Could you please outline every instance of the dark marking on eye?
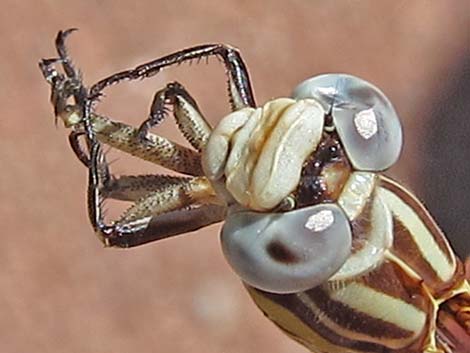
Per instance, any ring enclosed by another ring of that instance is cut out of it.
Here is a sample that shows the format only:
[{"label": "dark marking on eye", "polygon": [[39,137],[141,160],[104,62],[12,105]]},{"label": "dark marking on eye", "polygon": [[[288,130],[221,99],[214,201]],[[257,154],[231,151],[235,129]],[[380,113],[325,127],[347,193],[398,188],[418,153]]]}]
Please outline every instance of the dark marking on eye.
[{"label": "dark marking on eye", "polygon": [[266,248],[268,253],[275,261],[280,262],[286,264],[292,264],[300,261],[300,259],[288,248],[282,243],[278,241],[273,241],[268,244]]}]

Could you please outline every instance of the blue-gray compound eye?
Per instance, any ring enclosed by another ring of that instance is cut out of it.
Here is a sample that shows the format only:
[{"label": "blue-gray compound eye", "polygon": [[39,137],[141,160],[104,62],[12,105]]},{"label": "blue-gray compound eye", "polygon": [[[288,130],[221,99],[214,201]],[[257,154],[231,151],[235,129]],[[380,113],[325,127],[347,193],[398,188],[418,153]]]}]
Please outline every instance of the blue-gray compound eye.
[{"label": "blue-gray compound eye", "polygon": [[307,80],[298,85],[293,93],[293,98],[297,99],[312,98],[320,102],[327,113],[331,112],[333,122],[350,161],[357,170],[368,171],[382,171],[394,164],[398,158],[402,147],[402,128],[398,117],[390,101],[379,89],[370,83],[357,77],[345,74],[324,74]]},{"label": "blue-gray compound eye", "polygon": [[274,293],[292,293],[310,289],[327,281],[344,264],[351,253],[351,242],[352,237],[349,221],[341,208],[334,204],[321,204],[283,213],[259,213],[248,211],[237,212],[229,215],[224,225],[221,235],[221,240],[223,252],[231,266],[244,282],[256,288]]}]

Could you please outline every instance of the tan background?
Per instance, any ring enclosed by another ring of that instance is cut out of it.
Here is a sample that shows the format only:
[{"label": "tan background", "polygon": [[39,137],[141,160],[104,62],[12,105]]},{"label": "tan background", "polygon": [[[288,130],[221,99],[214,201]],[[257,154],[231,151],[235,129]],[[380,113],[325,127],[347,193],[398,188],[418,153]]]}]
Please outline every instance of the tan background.
[{"label": "tan background", "polygon": [[[54,56],[53,39],[60,28],[79,27],[70,42],[71,52],[89,84],[110,73],[185,47],[205,42],[227,42],[240,48],[251,72],[258,102],[288,94],[297,83],[310,76],[324,72],[348,72],[366,78],[382,88],[394,103],[403,120],[406,133],[406,144],[401,162],[391,174],[420,192],[419,160],[426,157],[424,143],[430,104],[448,82],[450,72],[460,61],[469,41],[469,1],[459,1],[168,1],[17,1],[4,0],[0,17],[0,111],[0,197],[1,244],[0,254],[0,352],[75,352],[79,353],[124,352],[224,353],[249,352],[294,353],[305,350],[286,338],[258,312],[223,259],[217,239],[218,226],[187,236],[127,251],[107,250],[94,238],[85,213],[85,171],[73,157],[66,141],[66,132],[62,126],[54,128],[48,88],[37,69],[38,58]],[[228,111],[222,69],[215,59],[209,65],[187,66],[164,72],[156,79],[112,89],[101,107],[106,114],[137,124],[145,118],[153,92],[170,80],[178,79],[189,88],[210,120],[215,122]],[[122,157],[114,166],[116,173],[154,171],[154,166]],[[176,135],[170,120],[158,131],[171,136]]]}]

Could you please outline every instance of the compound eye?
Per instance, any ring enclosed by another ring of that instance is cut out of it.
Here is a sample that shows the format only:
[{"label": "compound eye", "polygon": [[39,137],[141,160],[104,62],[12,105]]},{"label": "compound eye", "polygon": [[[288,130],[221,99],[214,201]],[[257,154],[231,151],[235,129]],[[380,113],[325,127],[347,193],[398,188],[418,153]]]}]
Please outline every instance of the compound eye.
[{"label": "compound eye", "polygon": [[346,74],[325,74],[310,79],[303,82],[294,90],[293,97],[297,99],[308,98],[314,98],[321,103],[326,112],[330,112],[339,137],[352,164],[356,169],[366,171],[380,171],[386,169],[396,162],[401,151],[402,145],[402,131],[399,119],[390,101],[377,87],[362,79]]},{"label": "compound eye", "polygon": [[307,290],[325,282],[342,266],[350,255],[351,247],[351,232],[349,223],[345,214],[339,207],[333,204],[321,204],[284,213],[258,213],[249,211],[236,213],[229,215],[222,230],[221,239],[223,251],[229,263],[242,280],[253,287],[269,292],[285,294]]}]

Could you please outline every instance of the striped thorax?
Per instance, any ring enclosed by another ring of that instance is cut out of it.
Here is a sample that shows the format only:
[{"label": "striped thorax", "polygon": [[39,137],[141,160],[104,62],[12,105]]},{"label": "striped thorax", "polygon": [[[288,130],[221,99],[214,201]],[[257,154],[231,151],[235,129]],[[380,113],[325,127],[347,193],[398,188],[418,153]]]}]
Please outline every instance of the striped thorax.
[{"label": "striped thorax", "polygon": [[228,216],[222,232],[222,247],[229,263],[246,284],[248,291],[260,309],[286,333],[315,352],[454,352],[436,332],[439,312],[447,310],[454,299],[468,304],[470,293],[461,263],[455,256],[445,237],[421,203],[403,187],[380,174],[397,160],[402,146],[402,134],[399,120],[391,104],[381,91],[366,82],[350,75],[334,74],[321,76],[305,81],[295,90],[292,98],[275,99],[259,108],[248,108],[232,113],[222,120],[212,133],[203,154],[203,169],[218,195],[228,206]]}]

